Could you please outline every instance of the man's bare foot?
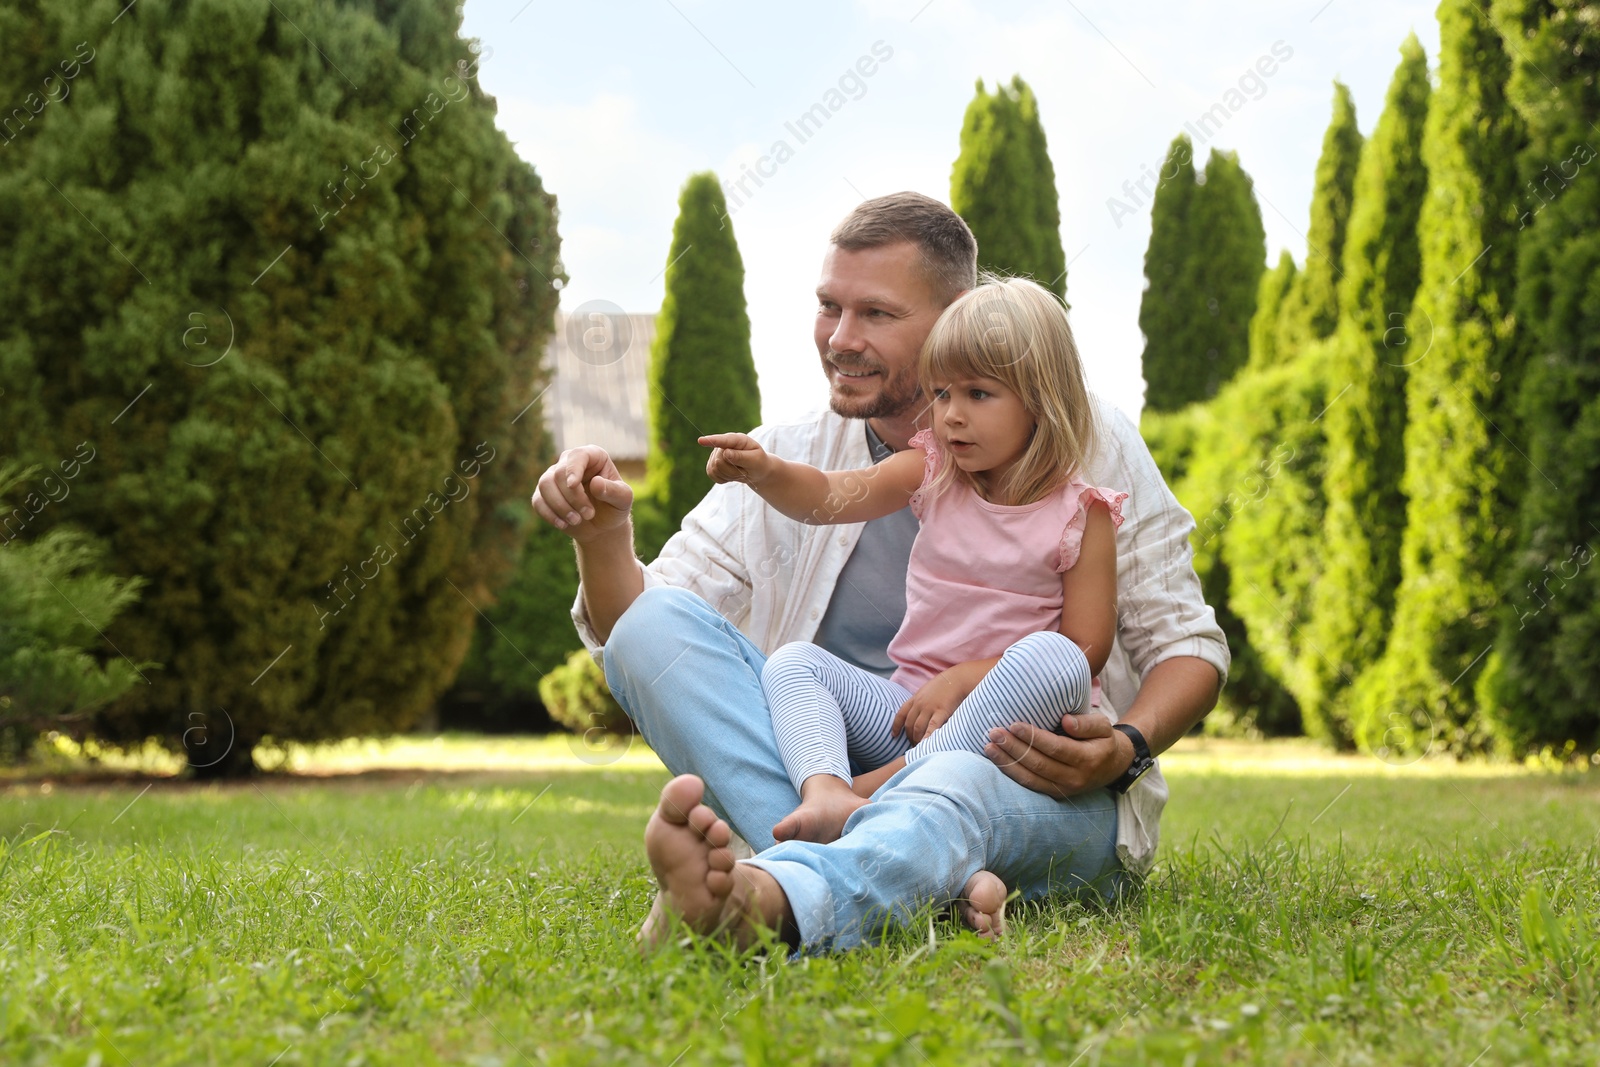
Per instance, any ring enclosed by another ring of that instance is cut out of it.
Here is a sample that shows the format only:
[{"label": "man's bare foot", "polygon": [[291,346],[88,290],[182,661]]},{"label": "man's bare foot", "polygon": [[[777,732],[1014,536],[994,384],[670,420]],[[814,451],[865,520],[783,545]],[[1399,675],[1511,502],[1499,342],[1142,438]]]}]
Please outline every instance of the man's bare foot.
[{"label": "man's bare foot", "polygon": [[999,877],[989,871],[979,871],[970,878],[963,889],[962,898],[956,902],[958,911],[964,922],[986,940],[995,940],[1005,933],[1004,914],[1007,888]]},{"label": "man's bare foot", "polygon": [[809,778],[802,784],[800,805],[772,827],[775,841],[800,840],[824,844],[835,841],[842,835],[844,826],[850,815],[870,801],[852,792],[850,784],[832,775],[818,774]]},{"label": "man's bare foot", "polygon": [[799,930],[783,887],[766,871],[750,864],[736,863],[728,845],[732,834],[728,825],[703,803],[704,782],[694,775],[681,775],[663,788],[661,800],[645,831],[646,847],[660,890],[637,939],[646,951],[660,946],[670,936],[674,917],[696,934],[712,936],[744,949],[760,942],[766,933],[775,932],[791,949],[799,947]]},{"label": "man's bare foot", "polygon": [[654,948],[670,935],[669,912],[698,934],[718,933],[733,885],[734,856],[728,847],[732,831],[703,801],[704,783],[692,774],[674,778],[663,789],[657,810],[652,814],[645,832],[646,850],[660,889],[651,911],[638,935],[643,947]]}]

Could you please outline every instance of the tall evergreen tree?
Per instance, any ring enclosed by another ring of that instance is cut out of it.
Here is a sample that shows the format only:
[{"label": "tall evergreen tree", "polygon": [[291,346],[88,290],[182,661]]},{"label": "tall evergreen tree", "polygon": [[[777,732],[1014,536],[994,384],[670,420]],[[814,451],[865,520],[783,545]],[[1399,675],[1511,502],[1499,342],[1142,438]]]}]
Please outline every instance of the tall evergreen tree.
[{"label": "tall evergreen tree", "polygon": [[1316,170],[1308,232],[1306,264],[1293,288],[1277,344],[1289,358],[1303,345],[1332,335],[1338,321],[1338,298],[1343,251],[1353,196],[1355,177],[1363,141],[1357,122],[1353,100],[1347,85],[1334,82],[1333,114],[1325,134]]},{"label": "tall evergreen tree", "polygon": [[1264,272],[1260,281],[1255,312],[1252,316],[1249,329],[1249,365],[1251,369],[1264,369],[1280,362],[1280,354],[1278,346],[1279,326],[1286,304],[1295,293],[1294,287],[1299,274],[1297,266],[1292,256],[1287,250],[1282,250],[1277,265]]},{"label": "tall evergreen tree", "polygon": [[1152,233],[1146,256],[1147,287],[1141,302],[1140,325],[1147,341],[1143,356],[1147,412],[1171,411],[1214,395],[1248,360],[1249,326],[1255,308],[1265,257],[1264,231],[1252,184],[1234,153],[1212,152],[1202,174],[1195,174],[1188,137],[1180,134],[1170,147],[1152,207]]},{"label": "tall evergreen tree", "polygon": [[650,451],[647,460],[648,494],[658,511],[660,530],[654,536],[641,530],[643,540],[670,535],[712,486],[705,475],[706,450],[695,442],[698,435],[749,430],[760,422],[760,398],[743,287],[744,268],[716,175],[706,171],[691,176],[682,189],[665,276],[665,291],[649,366]]},{"label": "tall evergreen tree", "polygon": [[986,92],[981,78],[965,113],[960,138],[960,151],[951,171],[951,206],[968,223],[978,243],[980,269],[1027,276],[1064,297],[1066,289],[1066,262],[1061,240],[1058,192],[1035,96],[1018,75],[1007,85],[998,85],[993,93]]},{"label": "tall evergreen tree", "polygon": [[[557,296],[555,202],[496,125],[455,7],[430,0],[328,5],[305,0],[146,5],[95,0],[79,5],[9,5],[0,11],[0,37],[11,51],[0,86],[9,101],[42,69],[69,75],[70,97],[45,108],[0,151],[0,450],[47,467],[89,455],[70,491],[31,520],[40,534],[69,522],[105,540],[114,573],[147,578],[145,594],[105,630],[109,645],[133,662],[163,665],[92,721],[109,741],[206,736],[208,748],[190,758],[213,773],[249,771],[251,746],[263,737],[310,740],[407,727],[426,711],[462,661],[475,609],[506,574],[520,539],[538,418],[516,419],[540,388],[540,363]],[[232,731],[228,757],[213,762],[223,732]]]},{"label": "tall evergreen tree", "polygon": [[1520,375],[1513,340],[1512,301],[1516,267],[1519,126],[1504,93],[1510,67],[1501,36],[1474,0],[1444,0],[1439,9],[1441,40],[1438,84],[1426,120],[1422,152],[1430,183],[1420,216],[1421,278],[1411,319],[1414,327],[1431,329],[1432,346],[1409,367],[1403,488],[1409,500],[1391,637],[1382,659],[1358,680],[1354,728],[1358,743],[1369,749],[1421,749],[1434,740],[1456,751],[1479,747],[1487,740],[1471,694],[1495,635],[1496,614],[1514,522],[1514,483],[1523,478],[1511,403]]},{"label": "tall evergreen tree", "polygon": [[[1201,182],[1193,170],[1188,139],[1181,134],[1172,144],[1153,206],[1152,235],[1146,259],[1147,288],[1141,307],[1141,327],[1146,336],[1145,368],[1147,403],[1140,427],[1179,499],[1195,515],[1194,564],[1209,602],[1215,607],[1233,657],[1226,708],[1239,724],[1271,734],[1298,732],[1300,717],[1296,703],[1256,650],[1252,627],[1231,608],[1230,591],[1235,584],[1228,545],[1235,519],[1258,504],[1276,476],[1282,457],[1271,457],[1272,443],[1240,430],[1240,395],[1256,396],[1234,373],[1248,361],[1251,325],[1255,320],[1258,294],[1272,293],[1265,269],[1264,233],[1250,181],[1232,154],[1212,153]],[[1286,257],[1274,274],[1293,277],[1293,260]],[[1248,418],[1259,415],[1253,400],[1242,405]]]},{"label": "tall evergreen tree", "polygon": [[[1312,207],[1312,232],[1306,270],[1299,273],[1286,253],[1270,274],[1261,274],[1262,240],[1255,236],[1258,307],[1244,332],[1251,345],[1248,370],[1216,396],[1214,423],[1229,442],[1213,441],[1209,448],[1230,450],[1234,459],[1222,468],[1220,484],[1240,503],[1232,509],[1218,549],[1227,578],[1227,614],[1237,619],[1262,670],[1293,699],[1273,699],[1277,712],[1258,712],[1258,726],[1299,730],[1310,690],[1310,661],[1317,653],[1305,638],[1320,567],[1325,507],[1322,484],[1326,440],[1320,416],[1326,405],[1328,347],[1313,324],[1312,301],[1324,278],[1330,280],[1337,274],[1320,257],[1331,242],[1342,245],[1349,185],[1343,160],[1353,138],[1360,144],[1346,90],[1336,85],[1334,118],[1325,140]],[[1270,697],[1274,687],[1262,683],[1257,689]]]},{"label": "tall evergreen tree", "polygon": [[1192,148],[1188,135],[1180,133],[1170,145],[1152,203],[1151,233],[1144,261],[1146,287],[1140,304],[1139,325],[1146,341],[1142,359],[1146,390],[1144,410],[1151,413],[1173,411],[1200,397],[1185,384],[1199,341],[1195,334],[1198,323],[1194,313],[1197,303],[1193,292],[1191,259],[1194,253],[1190,223],[1197,188]]},{"label": "tall evergreen tree", "polygon": [[1339,278],[1363,137],[1358,127],[1353,99],[1347,85],[1335,81],[1333,115],[1325,134],[1322,152],[1318,162],[1308,238],[1308,251],[1304,287],[1308,323],[1313,339],[1329,336],[1337,325],[1339,309]]},{"label": "tall evergreen tree", "polygon": [[1211,397],[1248,362],[1250,326],[1257,304],[1266,255],[1265,233],[1251,178],[1241,167],[1236,153],[1211,151],[1201,183],[1193,202],[1191,268],[1201,305],[1198,317],[1206,335],[1203,352],[1207,374],[1200,387],[1200,396]]},{"label": "tall evergreen tree", "polygon": [[[1303,635],[1318,572],[1319,546],[1324,507],[1321,491],[1324,440],[1318,414],[1325,405],[1326,387],[1323,344],[1276,351],[1277,335],[1297,271],[1286,251],[1275,268],[1261,275],[1259,305],[1251,321],[1249,365],[1210,400],[1169,415],[1146,419],[1147,434],[1188,445],[1188,477],[1175,491],[1197,519],[1195,566],[1234,656],[1229,682],[1229,711],[1243,723],[1270,735],[1302,732],[1301,693],[1305,692],[1305,659],[1310,652]],[[1195,424],[1186,434],[1166,424],[1169,419]]]},{"label": "tall evergreen tree", "polygon": [[1587,753],[1600,748],[1600,551],[1600,297],[1600,203],[1594,125],[1600,118],[1600,49],[1595,48],[1593,3],[1574,0],[1502,0],[1493,11],[1518,42],[1509,94],[1528,131],[1516,196],[1520,237],[1516,313],[1527,365],[1518,400],[1529,463],[1511,466],[1526,485],[1510,572],[1504,583],[1500,633],[1480,687],[1490,725],[1505,745],[1517,752],[1571,742]]},{"label": "tall evergreen tree", "polygon": [[1303,705],[1308,733],[1348,743],[1348,686],[1364,667],[1380,658],[1400,575],[1400,545],[1407,507],[1403,493],[1406,364],[1429,343],[1426,330],[1411,348],[1409,317],[1420,274],[1418,219],[1428,182],[1421,151],[1430,90],[1426,58],[1414,33],[1405,41],[1384,109],[1360,159],[1343,258],[1339,328],[1331,346],[1324,425],[1328,443],[1324,490],[1327,503],[1323,574],[1316,588],[1310,628],[1316,654],[1310,657]]}]

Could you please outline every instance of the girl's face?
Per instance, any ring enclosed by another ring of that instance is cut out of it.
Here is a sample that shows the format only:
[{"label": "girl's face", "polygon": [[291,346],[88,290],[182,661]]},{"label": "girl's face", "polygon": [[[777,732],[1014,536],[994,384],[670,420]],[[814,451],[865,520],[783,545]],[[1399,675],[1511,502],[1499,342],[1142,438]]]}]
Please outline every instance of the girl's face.
[{"label": "girl's face", "polygon": [[936,437],[960,469],[975,475],[986,490],[996,487],[1023,454],[1034,430],[1035,422],[1018,395],[1001,382],[987,378],[966,378],[951,381],[935,389],[932,399],[932,427]]}]

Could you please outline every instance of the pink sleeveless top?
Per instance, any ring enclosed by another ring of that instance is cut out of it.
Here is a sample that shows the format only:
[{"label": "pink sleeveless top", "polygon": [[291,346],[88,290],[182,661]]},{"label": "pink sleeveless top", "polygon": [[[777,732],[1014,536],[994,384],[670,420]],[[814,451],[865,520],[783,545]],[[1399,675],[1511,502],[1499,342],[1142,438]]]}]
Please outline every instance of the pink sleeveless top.
[{"label": "pink sleeveless top", "polygon": [[925,450],[924,483],[909,503],[922,525],[909,558],[906,617],[887,652],[899,668],[891,680],[914,692],[937,674],[961,662],[998,656],[1031,632],[1060,629],[1063,595],[1061,574],[1077,561],[1090,502],[1106,503],[1116,528],[1122,524],[1121,504],[1129,494],[1096,487],[1075,479],[1040,501],[1019,507],[992,504],[959,482],[932,500],[925,499],[925,489],[942,461],[938,443],[930,429],[914,435],[909,445]]}]

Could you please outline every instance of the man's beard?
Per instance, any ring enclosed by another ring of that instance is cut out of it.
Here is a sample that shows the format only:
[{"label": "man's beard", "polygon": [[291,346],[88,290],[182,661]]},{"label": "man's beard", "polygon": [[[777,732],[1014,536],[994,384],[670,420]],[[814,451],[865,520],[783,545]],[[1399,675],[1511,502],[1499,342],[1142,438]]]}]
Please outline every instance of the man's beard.
[{"label": "man's beard", "polygon": [[836,361],[835,354],[830,352],[824,364],[831,380],[834,369],[875,371],[883,376],[882,385],[875,395],[864,397],[842,397],[830,386],[830,407],[835,413],[847,418],[862,419],[895,418],[913,412],[921,402],[920,386],[914,373],[903,373],[898,377],[892,377],[880,366],[852,365]]}]

